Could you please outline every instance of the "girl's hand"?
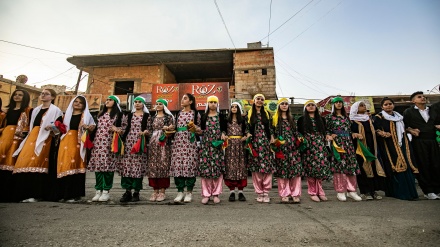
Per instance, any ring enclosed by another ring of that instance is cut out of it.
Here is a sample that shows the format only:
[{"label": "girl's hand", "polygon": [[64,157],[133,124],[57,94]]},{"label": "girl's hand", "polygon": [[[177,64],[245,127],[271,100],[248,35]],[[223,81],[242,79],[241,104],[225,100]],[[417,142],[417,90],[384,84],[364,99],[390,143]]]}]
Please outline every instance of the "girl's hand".
[{"label": "girl's hand", "polygon": [[326,135],[326,140],[329,141],[333,141],[333,137],[330,135]]}]

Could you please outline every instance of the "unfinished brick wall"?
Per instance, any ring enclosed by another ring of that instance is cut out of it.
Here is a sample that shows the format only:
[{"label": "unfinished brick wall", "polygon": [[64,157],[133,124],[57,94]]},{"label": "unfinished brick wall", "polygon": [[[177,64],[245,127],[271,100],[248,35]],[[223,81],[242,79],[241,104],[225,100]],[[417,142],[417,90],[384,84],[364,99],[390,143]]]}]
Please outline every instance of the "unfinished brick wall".
[{"label": "unfinished brick wall", "polygon": [[240,51],[235,54],[234,59],[235,81],[235,98],[242,99],[250,99],[257,93],[263,93],[267,99],[277,99],[276,92],[276,80],[273,49],[264,49],[260,50]]},{"label": "unfinished brick wall", "polygon": [[[135,66],[113,67],[109,67],[89,68],[84,70],[90,74],[87,93],[96,94],[102,94],[104,99],[110,95],[114,94],[115,81],[134,81],[134,85],[133,92],[136,93],[151,92],[153,84],[170,83],[174,83],[175,81],[174,75],[163,65],[156,65],[154,66]],[[123,102],[127,100],[127,94],[122,95],[117,95],[120,99]]]}]

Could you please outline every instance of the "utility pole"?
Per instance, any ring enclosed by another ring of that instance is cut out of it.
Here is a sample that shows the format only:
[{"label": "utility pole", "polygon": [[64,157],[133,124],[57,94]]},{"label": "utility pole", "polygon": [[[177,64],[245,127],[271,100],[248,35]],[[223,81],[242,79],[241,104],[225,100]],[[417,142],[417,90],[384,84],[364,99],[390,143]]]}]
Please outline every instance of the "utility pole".
[{"label": "utility pole", "polygon": [[75,88],[74,95],[77,95],[78,89],[82,74],[83,70],[81,68],[79,74]]}]

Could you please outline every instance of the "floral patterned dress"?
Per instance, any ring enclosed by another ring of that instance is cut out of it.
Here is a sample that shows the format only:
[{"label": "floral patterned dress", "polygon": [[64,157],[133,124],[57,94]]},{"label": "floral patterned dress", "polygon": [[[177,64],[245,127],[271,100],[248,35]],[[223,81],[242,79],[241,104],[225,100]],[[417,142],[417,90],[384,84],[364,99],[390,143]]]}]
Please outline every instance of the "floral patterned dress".
[{"label": "floral patterned dress", "polygon": [[334,139],[334,140],[338,146],[345,150],[345,153],[340,153],[341,160],[339,161],[333,158],[332,160],[331,171],[334,173],[342,173],[348,175],[356,175],[360,173],[359,166],[356,159],[356,155],[353,144],[351,134],[351,121],[347,117],[339,116],[334,116],[330,114],[325,117],[326,121],[326,133],[329,135],[334,134],[338,135]]},{"label": "floral patterned dress", "polygon": [[[324,180],[328,179],[332,174],[330,170],[330,164],[328,158],[328,149],[326,148],[326,144],[325,135],[319,132],[317,128],[316,123],[314,118],[310,118],[313,126],[313,132],[302,131],[302,135],[307,142],[307,149],[302,153],[303,161],[303,165],[305,176]],[[301,117],[298,122],[302,120]]]},{"label": "floral patterned dress", "polygon": [[91,157],[88,166],[88,170],[92,172],[113,172],[118,171],[117,163],[119,162],[120,158],[116,156],[116,154],[111,152],[111,144],[113,136],[113,132],[111,130],[116,118],[111,119],[109,113],[105,113],[104,115],[98,118],[98,123],[95,138],[93,143],[94,147],[91,153]]},{"label": "floral patterned dress", "polygon": [[[119,172],[120,176],[124,177],[135,178],[142,178],[146,175],[147,171],[147,160],[148,162],[147,154],[144,153],[140,154],[130,154],[133,147],[140,138],[139,132],[142,132],[141,127],[142,123],[143,115],[137,116],[134,113],[131,119],[131,125],[130,130],[126,138],[124,145],[125,149],[124,151],[124,155],[121,160],[119,168]],[[126,126],[127,118],[124,116],[122,126],[124,127]]]},{"label": "floral patterned dress", "polygon": [[[259,154],[256,158],[251,154],[249,154],[248,164],[248,168],[250,172],[270,173],[274,173],[275,171],[274,155],[270,149],[270,136],[267,138],[264,125],[262,122],[262,118],[260,113],[255,113],[257,117],[257,122],[255,126],[254,136],[250,138],[252,138],[252,146],[254,150]],[[246,133],[250,133],[251,124],[246,126]]]},{"label": "floral patterned dress", "polygon": [[199,175],[203,178],[219,178],[225,171],[224,153],[221,145],[215,148],[212,144],[213,141],[221,140],[221,135],[219,114],[215,116],[208,116],[206,122],[206,128],[203,132],[203,135],[201,143],[200,156]]},{"label": "floral patterned dress", "polygon": [[[225,174],[224,179],[234,180],[238,180],[247,179],[247,170],[245,160],[245,153],[243,143],[240,138],[230,138],[228,141],[228,146],[225,150]],[[242,126],[235,121],[231,121],[233,122],[227,124],[227,136],[242,136]]]},{"label": "floral patterned dress", "polygon": [[291,178],[301,176],[303,175],[303,171],[300,154],[298,149],[295,144],[298,134],[296,127],[292,128],[289,123],[288,119],[284,119],[281,123],[280,130],[278,130],[278,126],[275,130],[275,136],[277,139],[280,135],[286,141],[284,145],[280,146],[281,151],[284,155],[285,159],[275,159],[276,169],[275,176],[281,178]]},{"label": "floral patterned dress", "polygon": [[159,146],[159,139],[162,134],[162,130],[163,126],[168,126],[173,124],[171,117],[157,117],[157,116],[150,119],[151,121],[148,122],[147,129],[151,134],[150,136],[148,156],[148,171],[147,176],[150,178],[166,178],[170,177],[171,151],[171,147],[167,143],[163,146]]},{"label": "floral patterned dress", "polygon": [[[190,143],[190,132],[186,130],[184,131],[177,131],[175,134],[172,146],[171,171],[171,176],[178,177],[196,177],[198,173],[199,156],[198,151],[197,142]],[[181,111],[178,117],[176,129],[183,127],[187,127],[188,123],[194,119],[194,111],[186,112]],[[200,123],[200,115],[198,115],[197,123]]]}]

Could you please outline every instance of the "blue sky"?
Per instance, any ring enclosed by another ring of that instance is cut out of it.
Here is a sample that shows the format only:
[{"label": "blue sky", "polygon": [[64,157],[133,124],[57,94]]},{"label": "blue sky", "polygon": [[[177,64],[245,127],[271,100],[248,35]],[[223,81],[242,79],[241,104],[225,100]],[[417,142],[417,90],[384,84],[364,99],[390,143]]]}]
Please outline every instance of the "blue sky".
[{"label": "blue sky", "polygon": [[[277,76],[277,96],[321,99],[334,94],[359,95],[410,94],[416,90],[428,91],[440,83],[440,0],[301,0],[289,1],[273,0],[271,7],[270,30],[275,31],[269,37],[269,46],[274,47]],[[7,41],[75,55],[172,50],[234,48],[220,17],[214,1],[206,0],[146,0],[108,1],[88,0],[68,0],[64,1],[46,0],[37,1],[27,0],[0,0],[1,16],[0,39]],[[79,71],[66,61],[67,55],[46,52],[6,43],[0,41],[0,73],[6,78],[12,79],[21,74],[27,74],[30,85],[62,84],[74,87]],[[245,48],[247,43],[260,41],[267,45],[269,29],[270,0],[216,0],[236,48]],[[85,89],[86,78],[80,88]],[[296,15],[283,25],[292,15]]]}]

